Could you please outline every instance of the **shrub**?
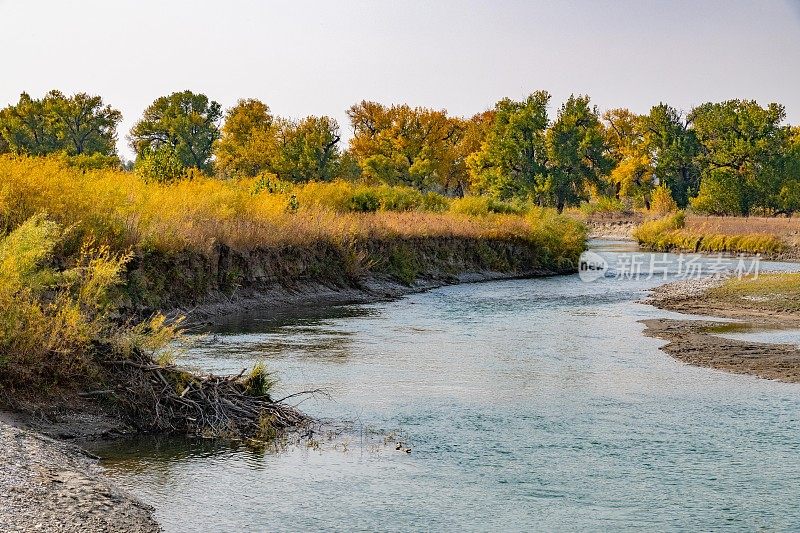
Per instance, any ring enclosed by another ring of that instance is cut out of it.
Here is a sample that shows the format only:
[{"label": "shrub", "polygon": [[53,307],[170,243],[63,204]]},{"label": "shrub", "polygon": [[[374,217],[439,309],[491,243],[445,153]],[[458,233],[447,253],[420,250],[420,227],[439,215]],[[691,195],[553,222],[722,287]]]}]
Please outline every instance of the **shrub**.
[{"label": "shrub", "polygon": [[350,198],[349,209],[351,211],[365,213],[377,211],[381,206],[380,199],[376,193],[370,190],[362,190],[357,192]]},{"label": "shrub", "polygon": [[450,212],[472,216],[483,216],[490,213],[505,214],[515,214],[520,215],[525,213],[525,208],[508,202],[504,202],[491,197],[479,196],[467,196],[462,198],[453,200],[450,206]]},{"label": "shrub", "polygon": [[610,214],[625,213],[630,211],[623,201],[613,197],[603,196],[599,196],[590,202],[584,204],[580,206],[580,211],[584,214],[588,216],[599,214]]},{"label": "shrub", "polygon": [[651,197],[651,213],[662,216],[678,211],[678,206],[674,199],[670,190],[666,185],[660,185],[653,190]]},{"label": "shrub", "polygon": [[[98,372],[93,351],[97,344],[124,345],[144,345],[144,339],[170,341],[163,337],[163,322],[146,335],[143,329],[138,341],[128,334],[134,329],[113,323],[112,317],[118,303],[117,289],[128,255],[110,253],[107,247],[96,247],[90,244],[84,245],[74,265],[64,271],[57,271],[48,265],[65,232],[59,225],[35,215],[0,240],[0,369],[0,380],[7,385],[64,384],[95,378]],[[152,343],[147,346],[157,350],[163,345]]]}]

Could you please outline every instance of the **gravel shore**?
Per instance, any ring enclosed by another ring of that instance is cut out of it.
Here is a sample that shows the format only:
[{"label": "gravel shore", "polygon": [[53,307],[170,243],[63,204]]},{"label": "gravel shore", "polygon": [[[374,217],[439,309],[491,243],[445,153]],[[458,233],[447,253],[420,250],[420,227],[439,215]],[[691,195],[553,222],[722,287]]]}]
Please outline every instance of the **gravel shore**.
[{"label": "gravel shore", "polygon": [[96,460],[76,447],[57,441],[34,432],[12,426],[0,420],[0,480],[0,532],[29,531],[66,532],[129,532],[140,533],[161,531],[152,515],[152,508],[116,488],[105,478]]}]

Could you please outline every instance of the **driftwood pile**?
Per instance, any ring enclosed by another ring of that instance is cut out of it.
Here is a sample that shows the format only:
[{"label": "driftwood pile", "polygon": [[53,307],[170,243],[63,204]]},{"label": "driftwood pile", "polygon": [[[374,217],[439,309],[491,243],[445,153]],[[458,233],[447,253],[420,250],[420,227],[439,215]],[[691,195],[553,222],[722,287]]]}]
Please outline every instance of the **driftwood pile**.
[{"label": "driftwood pile", "polygon": [[[136,354],[133,358],[107,362],[116,386],[109,390],[86,393],[87,395],[108,394],[116,400],[124,415],[138,430],[146,432],[177,433],[209,437],[272,438],[281,430],[302,426],[308,419],[302,412],[280,400],[273,400],[269,394],[253,393],[243,372],[236,376],[200,375],[188,372],[172,365],[158,365],[143,354]],[[291,396],[315,394],[320,391],[308,391]]]}]

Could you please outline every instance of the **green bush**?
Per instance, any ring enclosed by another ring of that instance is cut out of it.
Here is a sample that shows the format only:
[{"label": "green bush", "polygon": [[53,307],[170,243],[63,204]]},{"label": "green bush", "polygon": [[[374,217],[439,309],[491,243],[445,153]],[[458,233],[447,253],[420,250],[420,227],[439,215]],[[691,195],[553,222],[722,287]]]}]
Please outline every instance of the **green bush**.
[{"label": "green bush", "polygon": [[377,212],[381,205],[380,199],[376,193],[370,190],[362,190],[354,193],[350,200],[350,211],[359,212]]}]

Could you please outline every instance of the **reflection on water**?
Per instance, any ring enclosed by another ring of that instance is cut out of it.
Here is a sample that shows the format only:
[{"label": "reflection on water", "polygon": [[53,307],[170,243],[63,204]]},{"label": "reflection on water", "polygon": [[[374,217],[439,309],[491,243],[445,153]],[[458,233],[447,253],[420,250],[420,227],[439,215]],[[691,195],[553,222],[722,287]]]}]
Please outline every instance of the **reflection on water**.
[{"label": "reflection on water", "polygon": [[[589,284],[569,276],[544,279],[506,281],[448,287],[392,302],[325,309],[289,317],[242,316],[204,339],[183,362],[217,372],[236,372],[262,358],[281,378],[279,394],[314,388],[328,389],[332,399],[313,398],[301,406],[312,415],[334,421],[349,421],[351,428],[340,435],[347,446],[290,446],[282,451],[254,450],[241,445],[188,441],[123,443],[102,451],[111,475],[157,508],[157,516],[169,531],[314,530],[391,530],[716,529],[793,529],[800,523],[800,437],[800,387],[682,365],[659,350],[660,341],[642,336],[641,318],[675,316],[635,302],[663,280],[604,278]],[[365,433],[376,436],[394,434],[414,450],[410,454],[363,439]],[[612,260],[631,245],[595,243],[595,248]],[[792,268],[797,265],[771,264],[770,268]]]},{"label": "reflection on water", "polygon": [[775,344],[791,344],[800,347],[800,329],[784,329],[777,327],[772,328],[763,326],[744,323],[731,323],[710,328],[709,331],[718,336],[729,339],[749,342]]}]

